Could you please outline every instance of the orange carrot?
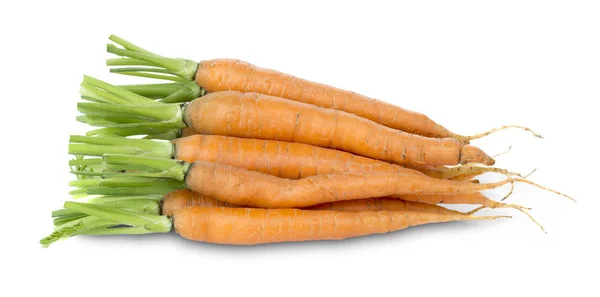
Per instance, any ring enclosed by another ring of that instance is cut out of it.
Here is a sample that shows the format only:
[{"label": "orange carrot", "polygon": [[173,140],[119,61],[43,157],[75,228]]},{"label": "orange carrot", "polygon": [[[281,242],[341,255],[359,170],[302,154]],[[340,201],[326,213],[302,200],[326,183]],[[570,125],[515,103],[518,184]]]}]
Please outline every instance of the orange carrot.
[{"label": "orange carrot", "polygon": [[[119,48],[113,45],[108,45],[107,51],[116,55],[130,57],[126,59],[118,59],[108,60],[106,64],[123,66],[132,65],[146,65],[164,68],[164,71],[153,67],[123,68],[115,68],[110,71],[124,74],[171,79],[176,81],[185,80],[194,80],[199,87],[197,97],[205,92],[233,91],[244,92],[251,92],[280,97],[325,108],[339,110],[359,116],[390,128],[428,137],[441,138],[454,138],[462,142],[481,137],[506,127],[493,130],[470,137],[456,134],[435,122],[424,114],[407,110],[397,106],[349,91],[295,77],[278,71],[258,67],[243,61],[228,59],[221,59],[202,61],[198,63],[189,60],[165,58],[147,51],[117,36],[111,35],[109,39],[125,48]],[[150,72],[170,73],[172,77],[163,74],[147,73]]]},{"label": "orange carrot", "polygon": [[[383,210],[392,211],[405,211],[430,212],[444,214],[463,214],[463,213],[445,208],[440,206],[391,198],[370,198],[350,201],[341,201],[317,205],[305,209],[313,210],[325,210],[348,211],[379,211]],[[170,215],[183,208],[192,206],[213,207],[240,207],[228,204],[212,197],[199,194],[188,189],[182,189],[169,192],[162,200],[162,215]]]},{"label": "orange carrot", "polygon": [[419,225],[452,221],[473,220],[487,220],[499,218],[501,216],[480,217],[422,212],[394,211],[360,211],[356,212],[316,210],[281,209],[231,208],[223,207],[190,207],[177,211],[173,216],[174,230],[186,239],[221,244],[249,245],[282,242],[324,240],[337,240],[354,237],[395,231]]},{"label": "orange carrot", "polygon": [[219,244],[251,245],[281,242],[327,240],[336,240],[366,235],[391,232],[423,224],[470,220],[488,220],[508,217],[506,216],[472,216],[460,214],[443,214],[427,212],[397,211],[342,211],[320,210],[207,207],[196,206],[183,208],[175,212],[171,217],[162,215],[133,212],[113,207],[75,202],[65,202],[65,210],[86,214],[85,217],[59,227],[49,236],[39,242],[45,247],[58,240],[78,235],[136,234],[165,233],[173,230],[187,239]]},{"label": "orange carrot", "polygon": [[472,163],[481,163],[491,166],[495,161],[478,148],[468,145],[464,145],[453,139],[427,138],[391,129],[351,114],[329,109],[324,109],[275,97],[253,93],[220,92],[207,95],[200,100],[194,100],[185,109],[184,121],[200,133],[250,138],[270,139],[304,143],[341,150],[372,158],[396,163],[402,165],[422,166],[427,165],[433,166]]},{"label": "orange carrot", "polygon": [[[186,137],[182,137],[174,140],[174,158],[188,162],[201,161],[208,161],[231,165],[282,177],[295,179],[318,174],[341,172],[414,172],[418,172],[403,167],[341,151],[293,142],[243,138],[212,135],[193,134]],[[416,169],[430,176],[445,179],[462,177],[466,179],[488,172],[494,172],[519,176],[519,174],[497,168],[480,166],[473,164],[468,164],[454,167],[420,167]]]},{"label": "orange carrot", "polygon": [[144,168],[157,169],[162,172],[152,173],[133,171],[118,174],[132,176],[149,176],[175,179],[185,182],[186,187],[201,194],[218,198],[227,203],[246,206],[270,208],[301,208],[330,202],[396,195],[449,195],[470,194],[498,187],[511,182],[532,182],[521,179],[508,179],[497,183],[483,184],[435,179],[422,175],[400,173],[340,174],[318,175],[296,180],[285,179],[228,165],[201,161],[189,163],[161,158],[125,155],[104,155],[103,160],[108,165],[143,166]]}]

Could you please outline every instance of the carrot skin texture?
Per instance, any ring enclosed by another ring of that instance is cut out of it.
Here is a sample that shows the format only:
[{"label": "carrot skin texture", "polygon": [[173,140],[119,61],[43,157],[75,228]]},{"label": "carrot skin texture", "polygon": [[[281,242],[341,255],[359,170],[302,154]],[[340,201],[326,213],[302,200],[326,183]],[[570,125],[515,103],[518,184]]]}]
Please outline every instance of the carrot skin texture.
[{"label": "carrot skin texture", "polygon": [[[440,206],[391,198],[369,198],[365,199],[346,201],[340,201],[331,203],[321,204],[306,208],[308,210],[324,210],[347,211],[380,211],[384,210],[389,211],[407,211],[430,212],[444,214],[454,214],[458,215],[463,213],[445,208]],[[209,207],[241,207],[234,205],[228,204],[212,197],[199,194],[188,189],[180,189],[165,195],[162,201],[162,214],[170,216],[177,211],[186,207],[194,206]]]},{"label": "carrot skin texture", "polygon": [[423,175],[420,171],[408,169],[401,166],[340,151],[299,143],[259,139],[253,139],[230,137],[215,135],[192,135],[187,137],[180,138],[173,141],[175,145],[175,159],[191,163],[197,161],[205,161],[231,165],[249,170],[256,171],[284,178],[297,179],[320,174],[343,173],[369,173],[374,172],[385,173],[390,172]]},{"label": "carrot skin texture", "polygon": [[464,145],[452,138],[429,138],[392,129],[355,115],[331,109],[327,109],[262,94],[225,91],[206,95],[189,103],[185,109],[184,120],[187,125],[202,134],[209,134],[247,138],[268,139],[302,143],[341,150],[367,157],[410,166],[430,166],[453,165],[468,163],[482,163],[491,166],[495,161],[478,148],[468,145]]},{"label": "carrot skin texture", "polygon": [[192,206],[209,207],[236,207],[226,203],[209,196],[203,195],[188,189],[179,189],[171,192],[164,196],[161,202],[161,214],[171,216],[177,211],[184,208]]},{"label": "carrot skin texture", "polygon": [[253,207],[276,208],[299,208],[313,206],[319,204],[347,200],[353,200],[366,198],[416,194],[427,195],[455,195],[476,193],[480,191],[497,187],[506,184],[509,180],[492,184],[480,184],[443,180],[411,174],[390,173],[386,174],[334,174],[313,176],[297,180],[285,179],[258,172],[251,171],[228,165],[200,161],[191,164],[186,174],[185,181],[187,188],[207,196],[216,197],[227,203]]},{"label": "carrot skin texture", "polygon": [[399,211],[422,212],[426,212],[453,215],[464,215],[463,213],[445,208],[434,204],[429,204],[388,197],[384,197],[382,198],[370,198],[364,199],[343,201],[321,204],[305,208],[308,210],[323,210],[346,211]]},{"label": "carrot skin texture", "polygon": [[[320,174],[347,173],[396,173],[413,174],[423,176],[424,173],[397,165],[344,152],[305,144],[270,140],[238,138],[215,135],[204,135],[198,134],[173,140],[175,147],[175,159],[182,160],[187,162],[204,161],[219,163],[290,179],[299,179]],[[479,193],[475,193],[466,196],[462,195],[453,200],[458,204],[479,204],[482,200],[484,205],[491,205],[496,202]],[[411,196],[404,200],[419,201],[429,204],[437,204],[444,200],[444,196],[433,196],[421,195],[417,198]]]},{"label": "carrot skin texture", "polygon": [[321,107],[339,110],[354,114],[391,128],[428,137],[445,138],[452,138],[457,136],[425,115],[362,95],[323,84],[302,79],[270,69],[261,68],[243,61],[230,59],[217,59],[200,62],[195,77],[195,82],[209,92],[228,91],[253,92],[280,97]]},{"label": "carrot skin texture", "polygon": [[430,213],[395,211],[361,211],[357,212],[317,210],[240,208],[216,207],[187,207],[176,212],[173,216],[174,230],[186,239],[219,244],[248,245],[283,242],[322,240],[337,240],[373,234],[385,233],[423,224],[473,219],[492,219],[484,217],[473,217],[462,215],[449,215]]}]

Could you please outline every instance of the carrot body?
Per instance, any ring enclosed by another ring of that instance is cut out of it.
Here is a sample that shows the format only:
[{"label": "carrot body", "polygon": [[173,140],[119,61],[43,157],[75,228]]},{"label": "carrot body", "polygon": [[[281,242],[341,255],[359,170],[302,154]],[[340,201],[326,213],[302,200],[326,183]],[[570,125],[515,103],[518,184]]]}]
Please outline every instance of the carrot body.
[{"label": "carrot body", "polygon": [[215,135],[192,135],[174,140],[175,148],[174,158],[188,162],[205,161],[231,165],[253,171],[257,171],[284,178],[297,179],[320,174],[341,173],[369,173],[373,172],[386,173],[401,173],[424,175],[420,172],[385,162],[364,157],[341,151],[299,143],[271,140],[230,137]]},{"label": "carrot body", "polygon": [[476,193],[483,190],[492,189],[513,181],[509,179],[501,182],[489,184],[480,184],[436,179],[425,176],[399,173],[341,174],[318,175],[296,180],[285,179],[228,165],[200,161],[191,164],[185,176],[185,183],[188,188],[201,194],[218,198],[223,201],[231,204],[256,207],[273,208],[301,208],[330,202],[396,195],[409,195],[413,194],[428,195],[455,195]]},{"label": "carrot body", "polygon": [[272,140],[231,137],[216,135],[205,135],[199,134],[192,128],[185,128],[182,137],[174,140],[175,148],[174,158],[188,162],[203,161],[208,161],[231,165],[286,178],[296,179],[317,174],[341,172],[413,172],[417,174],[423,173],[429,176],[443,179],[466,180],[489,171],[502,173],[497,168],[466,165],[458,167],[419,167],[412,170],[401,166],[382,161],[360,156],[346,152],[301,143]]},{"label": "carrot body", "polygon": [[270,69],[261,68],[243,61],[227,59],[201,61],[195,76],[195,82],[209,92],[227,91],[254,92],[288,99],[327,108],[339,110],[357,115],[385,126],[415,134],[436,138],[459,137],[423,114],[407,110],[397,106],[352,92],[323,84],[302,79]]},{"label": "carrot body", "polygon": [[248,138],[269,139],[303,143],[345,151],[372,158],[410,166],[429,166],[452,165],[468,163],[482,163],[491,166],[495,161],[475,146],[465,145],[454,139],[448,138],[429,138],[392,129],[352,114],[266,95],[254,93],[243,93],[230,91],[209,94],[188,104],[184,117],[186,124],[202,134],[210,134]]},{"label": "carrot body", "polygon": [[[389,211],[407,211],[430,212],[444,214],[461,214],[460,212],[451,210],[440,206],[416,202],[406,201],[400,199],[390,198],[371,198],[348,201],[341,201],[317,205],[305,209],[312,210],[325,210],[348,211],[380,211],[384,210]],[[183,208],[192,206],[213,207],[240,207],[235,205],[231,205],[211,197],[199,194],[188,189],[183,189],[170,192],[162,199],[162,215],[170,215]]]},{"label": "carrot body", "polygon": [[361,211],[355,212],[319,210],[240,208],[218,207],[187,207],[176,212],[173,216],[174,230],[186,239],[221,244],[247,245],[282,242],[317,240],[335,240],[394,231],[413,226],[431,223],[466,220],[490,220],[498,217],[477,217],[462,215],[454,215],[419,212],[391,211]]}]

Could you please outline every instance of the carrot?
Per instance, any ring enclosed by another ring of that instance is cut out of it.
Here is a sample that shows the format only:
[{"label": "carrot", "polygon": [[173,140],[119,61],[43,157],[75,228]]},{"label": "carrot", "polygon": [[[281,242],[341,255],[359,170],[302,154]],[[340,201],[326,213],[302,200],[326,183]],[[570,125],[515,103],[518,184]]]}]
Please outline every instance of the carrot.
[{"label": "carrot", "polygon": [[[220,163],[291,179],[296,179],[319,174],[337,173],[402,172],[423,175],[421,172],[385,162],[364,157],[341,151],[299,143],[270,140],[230,137],[217,135],[201,135],[197,134],[176,139],[172,143],[141,139],[130,139],[110,137],[95,137],[71,135],[68,153],[75,155],[101,156],[107,153],[134,154],[177,159],[188,162],[205,161]],[[458,171],[453,168],[447,168],[453,172],[443,177],[453,177],[470,171]],[[426,172],[441,176],[446,169],[429,169]]]},{"label": "carrot", "polygon": [[282,242],[325,240],[337,240],[373,234],[392,232],[414,226],[433,223],[468,220],[487,220],[500,218],[502,216],[474,217],[470,216],[398,211],[363,211],[353,212],[318,210],[278,209],[271,209],[196,207],[189,207],[176,212],[173,217],[175,231],[185,238],[191,240],[222,244],[249,245]]},{"label": "carrot", "polygon": [[[120,172],[107,172],[118,176],[112,177],[70,181],[70,186],[80,188],[69,192],[80,197],[91,195],[100,195],[112,197],[149,195],[153,197],[165,195],[163,201],[167,214],[171,214],[174,209],[183,205],[218,206],[236,205],[232,203],[227,203],[220,200],[185,189],[184,183],[172,180],[158,178],[128,177],[119,176]],[[514,204],[508,204],[494,201],[480,193],[458,195],[451,197],[443,195],[393,195],[389,197],[364,199],[356,201],[341,201],[313,206],[319,208],[325,208],[332,204],[336,205],[336,210],[351,210],[361,206],[368,210],[413,210],[426,211],[435,210],[442,213],[436,204],[442,203],[451,204],[472,204],[492,208],[514,208],[520,211],[527,211],[529,208]],[[89,173],[82,171],[73,171],[77,174],[88,175],[102,175],[101,171]],[[414,208],[411,202],[430,205],[426,206],[421,205],[418,209]],[[81,159],[70,162],[73,167],[80,163]],[[91,161],[102,161],[86,159],[87,164]],[[378,206],[384,207],[381,209],[373,209]],[[127,169],[126,165],[119,169]],[[311,210],[310,206],[305,208]]]},{"label": "carrot", "polygon": [[527,180],[518,178],[508,179],[497,183],[481,184],[436,179],[425,176],[397,173],[341,174],[318,175],[296,180],[285,179],[228,165],[201,161],[189,163],[161,158],[125,155],[104,155],[103,159],[106,164],[145,166],[153,170],[146,172],[139,171],[120,173],[109,173],[108,177],[114,174],[129,176],[147,176],[176,179],[185,182],[186,187],[201,194],[218,198],[227,203],[245,206],[272,208],[301,208],[330,202],[396,195],[449,195],[470,194],[494,188],[513,182],[533,183]]},{"label": "carrot", "polygon": [[[464,136],[453,133],[424,114],[404,109],[391,104],[349,91],[295,77],[278,71],[258,67],[249,63],[232,59],[221,59],[202,61],[198,63],[189,60],[165,58],[143,49],[113,34],[108,38],[123,47],[123,49],[111,44],[107,45],[107,51],[116,55],[129,57],[124,59],[107,59],[107,66],[151,66],[153,67],[113,68],[110,72],[132,75],[172,80],[178,82],[195,81],[201,90],[209,93],[223,91],[253,92],[280,97],[325,108],[334,109],[357,115],[393,129],[397,129],[413,134],[437,138],[454,138],[461,142],[466,143],[470,140],[485,136],[493,132],[511,127],[530,129],[518,126],[507,126],[472,136]],[[198,92],[192,100],[201,96]]]},{"label": "carrot", "polygon": [[92,125],[118,127],[182,128],[188,126],[203,134],[209,134],[247,138],[269,139],[304,143],[329,148],[337,149],[372,158],[409,166],[434,166],[472,163],[493,164],[494,160],[479,149],[470,145],[464,145],[454,139],[428,138],[391,129],[352,114],[287,100],[281,98],[253,93],[242,93],[230,91],[209,94],[182,107],[178,104],[166,104],[145,106],[131,105],[114,105],[99,103],[78,103],[78,110],[88,116],[84,121]]},{"label": "carrot", "polygon": [[[161,213],[165,215],[171,215],[180,209],[191,206],[218,207],[241,207],[241,206],[229,204],[217,199],[182,188],[181,184],[166,183],[155,178],[149,178],[111,177],[113,178],[80,180],[72,181],[69,185],[81,188],[85,194],[93,194],[93,198],[88,198],[86,202],[96,204],[149,213]],[[304,209],[317,210],[356,211],[365,210],[378,211],[382,210],[395,211],[401,210],[405,211],[430,212],[445,214],[466,214],[439,206],[417,202],[413,202],[392,198],[369,198],[351,201],[342,201],[317,205]],[[84,216],[80,213],[75,213],[65,210],[59,210],[52,213],[56,226]],[[143,187],[154,183],[158,184],[154,188],[163,187],[155,194],[137,191],[139,187]],[[160,212],[157,211],[158,206],[160,202]]]},{"label": "carrot", "polygon": [[73,221],[58,229],[40,242],[45,248],[57,240],[76,235],[137,234],[176,232],[186,239],[221,244],[247,245],[280,242],[325,240],[336,240],[373,234],[392,232],[414,226],[432,223],[469,220],[488,220],[507,217],[505,216],[474,216],[420,212],[394,211],[359,211],[355,212],[320,210],[241,208],[219,207],[201,207],[197,206],[184,208],[175,212],[172,217],[138,212],[100,205],[71,202],[65,202],[65,209],[85,213],[87,217]]},{"label": "carrot", "polygon": [[[347,211],[403,211],[430,212],[444,214],[465,214],[460,212],[448,209],[440,206],[391,198],[369,198],[349,201],[340,201],[331,203],[321,204],[305,208],[308,210],[324,210]],[[162,214],[167,215],[171,215],[177,211],[186,207],[194,206],[211,207],[240,207],[235,205],[231,205],[209,196],[199,194],[188,189],[181,189],[170,192],[162,200]]]}]

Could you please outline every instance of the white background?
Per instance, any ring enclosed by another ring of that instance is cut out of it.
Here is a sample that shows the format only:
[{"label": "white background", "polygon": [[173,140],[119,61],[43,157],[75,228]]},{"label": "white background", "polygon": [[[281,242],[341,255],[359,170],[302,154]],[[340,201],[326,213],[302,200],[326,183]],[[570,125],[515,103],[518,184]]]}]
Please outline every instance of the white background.
[{"label": "white background", "polygon": [[[410,1],[387,6],[371,0],[362,4],[301,1],[285,3],[209,1],[83,1],[69,4],[63,1],[14,1],[3,3],[0,15],[2,82],[2,181],[3,197],[0,296],[39,294],[46,296],[185,296],[352,295],[385,296],[497,296],[552,293],[580,296],[591,290],[598,265],[597,175],[598,103],[600,96],[600,10],[596,1]],[[84,131],[74,120],[79,84],[84,73],[115,83],[128,82],[123,78],[108,74],[103,62],[108,34],[115,33],[157,53],[196,60],[231,57],[379,98],[426,114],[458,133],[471,134],[504,124],[527,124],[546,137],[543,141],[519,130],[505,131],[474,143],[493,155],[513,145],[512,152],[497,159],[499,166],[522,172],[538,169],[530,179],[573,195],[578,203],[526,186],[519,186],[510,201],[532,207],[532,214],[548,229],[545,235],[523,215],[510,209],[484,212],[514,215],[514,219],[471,223],[455,223],[418,227],[394,233],[335,242],[279,244],[248,247],[221,246],[185,241],[174,234],[70,239],[43,250],[36,241],[51,231],[50,211],[59,207],[68,196],[67,135]]]}]

